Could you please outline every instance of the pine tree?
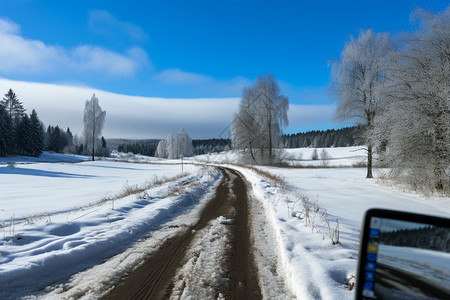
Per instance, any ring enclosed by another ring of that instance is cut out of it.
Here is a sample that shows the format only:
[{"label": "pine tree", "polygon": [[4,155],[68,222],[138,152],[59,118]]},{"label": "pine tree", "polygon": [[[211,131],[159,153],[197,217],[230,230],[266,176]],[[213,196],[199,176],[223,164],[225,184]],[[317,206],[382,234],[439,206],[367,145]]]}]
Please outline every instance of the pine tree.
[{"label": "pine tree", "polygon": [[61,152],[62,148],[63,148],[61,138],[61,131],[58,125],[54,128],[51,128],[50,133],[49,146],[49,150],[52,151],[57,152]]},{"label": "pine tree", "polygon": [[31,127],[31,123],[30,118],[26,115],[24,115],[21,119],[20,123],[17,124],[16,131],[16,152],[21,154],[24,155],[31,155],[33,146],[32,145],[33,143],[31,135],[32,130]]},{"label": "pine tree", "polygon": [[52,127],[49,125],[47,128],[47,130],[45,134],[44,143],[44,149],[48,151],[53,151],[51,150],[50,149],[50,142],[52,131]]},{"label": "pine tree", "polygon": [[68,146],[71,147],[73,144],[73,136],[72,131],[71,133],[69,126],[66,131],[66,135],[67,141]]},{"label": "pine tree", "polygon": [[44,136],[43,125],[39,119],[35,110],[33,108],[33,110],[30,116],[30,126],[31,132],[30,132],[32,144],[32,150],[30,154],[33,156],[39,156],[42,152],[44,148]]},{"label": "pine tree", "polygon": [[12,135],[11,137],[12,126],[7,112],[2,104],[0,104],[0,156],[5,156],[12,150],[11,147],[11,143]]},{"label": "pine tree", "polygon": [[22,102],[20,102],[16,95],[13,91],[12,89],[9,89],[2,100],[1,103],[6,110],[8,114],[9,120],[15,125],[19,123],[21,118],[24,116],[25,109],[23,107]]}]

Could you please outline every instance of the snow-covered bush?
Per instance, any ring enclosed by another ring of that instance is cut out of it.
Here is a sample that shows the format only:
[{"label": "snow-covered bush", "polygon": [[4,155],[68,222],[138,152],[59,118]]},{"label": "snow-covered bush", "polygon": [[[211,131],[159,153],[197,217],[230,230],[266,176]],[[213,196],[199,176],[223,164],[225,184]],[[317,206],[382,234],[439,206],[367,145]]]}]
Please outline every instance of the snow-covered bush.
[{"label": "snow-covered bush", "polygon": [[311,156],[311,160],[317,160],[319,159],[319,155],[317,149],[314,149]]}]

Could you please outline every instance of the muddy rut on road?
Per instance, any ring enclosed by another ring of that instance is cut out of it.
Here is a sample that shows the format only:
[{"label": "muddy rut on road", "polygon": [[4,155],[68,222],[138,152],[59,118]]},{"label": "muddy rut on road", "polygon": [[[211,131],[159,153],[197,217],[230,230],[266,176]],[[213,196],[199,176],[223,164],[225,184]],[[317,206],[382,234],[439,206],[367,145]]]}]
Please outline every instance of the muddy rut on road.
[{"label": "muddy rut on road", "polygon": [[254,262],[250,237],[248,198],[246,184],[242,176],[237,171],[225,168],[219,168],[224,176],[217,189],[214,196],[205,206],[202,212],[198,223],[193,227],[188,229],[184,234],[168,240],[137,269],[124,278],[122,282],[109,293],[103,299],[165,299],[170,298],[174,284],[174,280],[177,270],[181,268],[194,237],[213,220],[221,216],[233,220],[230,230],[230,239],[231,247],[226,253],[224,268],[227,272],[227,280],[220,288],[215,296],[216,300],[219,292],[227,299],[262,299],[258,281],[257,272]]}]

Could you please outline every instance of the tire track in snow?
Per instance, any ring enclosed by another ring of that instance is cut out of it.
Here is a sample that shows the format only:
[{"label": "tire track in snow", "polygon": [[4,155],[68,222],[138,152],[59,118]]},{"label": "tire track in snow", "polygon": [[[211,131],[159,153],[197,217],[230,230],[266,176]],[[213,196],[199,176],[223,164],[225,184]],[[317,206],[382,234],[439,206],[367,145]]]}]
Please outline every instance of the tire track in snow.
[{"label": "tire track in snow", "polygon": [[[212,221],[222,216],[228,219],[233,219],[233,225],[229,226],[231,246],[231,251],[226,251],[224,259],[225,278],[223,285],[219,286],[213,291],[214,295],[203,294],[209,298],[225,297],[227,299],[261,299],[261,293],[258,285],[257,270],[254,263],[248,220],[249,216],[248,197],[245,181],[237,171],[220,167],[223,178],[216,191],[215,195],[206,205],[202,212],[198,224],[187,230],[181,235],[167,241],[139,268],[126,277],[120,284],[103,299],[161,299],[170,297],[175,287],[181,286],[186,291],[186,281],[180,285],[180,278],[177,279],[177,272],[192,257],[186,257],[196,236],[208,231],[213,226]],[[190,295],[181,294],[186,298]]]}]

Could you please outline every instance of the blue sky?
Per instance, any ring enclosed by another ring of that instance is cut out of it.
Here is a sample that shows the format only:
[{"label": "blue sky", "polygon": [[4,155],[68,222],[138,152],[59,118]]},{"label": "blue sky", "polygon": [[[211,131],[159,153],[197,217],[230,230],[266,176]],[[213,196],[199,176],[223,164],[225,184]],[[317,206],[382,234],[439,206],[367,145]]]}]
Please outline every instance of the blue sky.
[{"label": "blue sky", "polygon": [[[416,25],[410,23],[410,13],[420,6],[435,12],[444,10],[448,5],[448,1],[397,0],[385,1],[239,1],[235,0],[175,1],[108,1],[0,0],[0,36],[7,40],[0,47],[0,77],[5,79],[86,86],[119,94],[149,97],[180,98],[206,98],[239,97],[243,87],[251,84],[258,75],[272,72],[279,81],[282,91],[289,99],[291,104],[306,105],[329,105],[330,100],[326,92],[329,82],[328,60],[338,57],[350,35],[357,35],[360,29],[372,28],[377,32],[386,31],[394,35],[406,30],[413,30]],[[340,127],[326,118],[319,128]],[[302,128],[290,128],[293,132]]]}]

